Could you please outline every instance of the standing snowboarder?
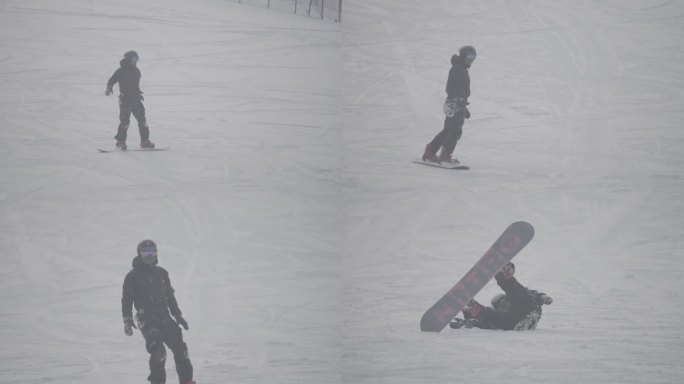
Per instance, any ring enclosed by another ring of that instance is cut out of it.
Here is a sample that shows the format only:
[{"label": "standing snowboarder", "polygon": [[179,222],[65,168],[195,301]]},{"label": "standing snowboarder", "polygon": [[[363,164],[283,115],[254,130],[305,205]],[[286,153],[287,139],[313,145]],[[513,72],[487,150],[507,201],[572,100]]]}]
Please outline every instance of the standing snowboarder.
[{"label": "standing snowboarder", "polygon": [[542,305],[547,305],[553,302],[552,298],[545,294],[534,290],[530,290],[523,286],[513,277],[515,273],[515,267],[514,263],[508,263],[502,270],[495,275],[497,283],[505,293],[494,296],[491,302],[493,307],[486,307],[472,299],[463,310],[464,320],[456,318],[451,328],[458,328],[462,327],[471,328],[511,330],[528,330],[535,329],[542,314]]},{"label": "standing snowboarder", "polygon": [[[146,342],[146,348],[150,355],[149,364],[151,373],[147,379],[153,384],[163,384],[166,380],[166,373],[165,369],[166,353],[165,344],[172,350],[179,379],[181,384],[194,384],[193,377],[193,368],[189,358],[187,346],[183,341],[181,326],[187,331],[189,329],[187,321],[183,318],[174,294],[174,290],[171,285],[168,272],[164,268],[157,266],[157,245],[151,240],[142,240],[137,247],[137,254],[132,263],[133,269],[126,275],[123,286],[122,305],[122,310],[125,334],[131,336],[135,327],[139,328]],[[137,327],[133,319],[132,310],[134,304],[136,312]]]},{"label": "standing snowboarder", "polygon": [[154,148],[155,146],[149,139],[149,128],[146,121],[144,104],[141,102],[144,100],[140,86],[141,73],[137,66],[139,59],[137,52],[133,51],[129,51],[124,54],[124,58],[120,62],[120,68],[117,69],[108,81],[105,94],[107,96],[112,95],[114,84],[119,83],[119,101],[120,115],[119,113],[120,122],[117,133],[115,137],[117,147],[125,151],[126,147],[127,130],[130,124],[130,118],[131,112],[137,121],[139,129],[141,143],[140,144],[141,148]]},{"label": "standing snowboarder", "polygon": [[[428,161],[436,163],[450,163],[455,165],[460,164],[458,160],[451,157],[457,143],[461,137],[464,120],[470,118],[470,114],[467,108],[470,91],[470,79],[468,70],[476,58],[476,50],[471,46],[464,46],[459,49],[459,54],[451,57],[451,67],[448,78],[446,88],[447,97],[445,101],[443,109],[446,116],[444,124],[443,130],[437,134],[431,142],[427,144],[424,153],[422,157],[423,161]],[[441,149],[439,156],[437,156],[437,151]]]}]

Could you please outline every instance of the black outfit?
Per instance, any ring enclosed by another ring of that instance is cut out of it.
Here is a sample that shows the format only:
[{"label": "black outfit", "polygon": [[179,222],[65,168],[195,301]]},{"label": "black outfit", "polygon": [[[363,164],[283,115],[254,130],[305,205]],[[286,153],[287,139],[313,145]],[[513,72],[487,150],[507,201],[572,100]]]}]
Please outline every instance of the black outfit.
[{"label": "black outfit", "polygon": [[183,342],[182,331],[171,315],[178,319],[181,315],[167,271],[155,263],[151,265],[144,264],[140,256],[136,256],[133,260],[133,269],[126,275],[123,286],[122,309],[124,320],[132,318],[132,305],[137,309],[136,319],[140,330],[146,342],[146,347],[150,355],[149,365],[151,373],[147,379],[153,383],[164,383],[166,379],[165,365],[166,355],[165,343],[173,351],[176,368],[181,384],[192,380],[193,368],[189,359],[187,345]]},{"label": "black outfit", "polygon": [[469,67],[461,57],[457,55],[453,55],[451,59],[452,66],[449,72],[446,88],[447,98],[447,103],[456,103],[456,112],[453,116],[445,118],[443,130],[436,135],[434,139],[430,142],[429,147],[434,155],[443,145],[445,153],[452,154],[458,141],[462,135],[462,128],[465,120],[467,100],[470,95],[470,79],[468,71]]},{"label": "black outfit", "polygon": [[515,330],[534,329],[542,314],[542,308],[544,294],[536,291],[530,290],[523,286],[513,277],[506,279],[500,271],[495,277],[498,284],[505,293],[506,297],[510,304],[510,308],[505,311],[496,310],[492,308],[488,307],[483,308],[476,318],[474,326],[478,328],[489,329]]},{"label": "black outfit", "polygon": [[142,92],[139,87],[141,75],[141,71],[126,58],[120,61],[120,68],[116,70],[107,83],[107,90],[111,91],[114,84],[119,83],[120,97],[119,95],[120,119],[116,139],[121,141],[125,141],[127,137],[127,130],[130,124],[130,118],[131,112],[136,119],[138,124],[141,142],[149,139],[149,128],[146,121]]}]

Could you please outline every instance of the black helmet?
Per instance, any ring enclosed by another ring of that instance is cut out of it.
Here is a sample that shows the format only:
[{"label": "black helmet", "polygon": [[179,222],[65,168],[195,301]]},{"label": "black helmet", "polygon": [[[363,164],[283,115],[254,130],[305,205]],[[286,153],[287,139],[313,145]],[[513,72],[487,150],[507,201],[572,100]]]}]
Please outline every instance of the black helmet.
[{"label": "black helmet", "polygon": [[471,55],[475,56],[477,55],[476,51],[474,47],[467,45],[469,46],[464,46],[459,49],[459,56],[463,58],[467,56],[467,55]]},{"label": "black helmet", "polygon": [[132,50],[130,51],[129,51],[124,54],[124,58],[129,60],[133,58],[138,59],[139,59],[139,56],[137,52]]},{"label": "black helmet", "polygon": [[147,239],[140,242],[137,247],[137,251],[138,255],[141,255],[141,252],[157,252],[157,246],[155,242],[151,240]]},{"label": "black helmet", "polygon": [[157,247],[155,242],[151,240],[147,239],[140,242],[137,247],[137,253],[141,258],[144,263],[149,265],[156,264],[157,260]]},{"label": "black helmet", "polygon": [[459,49],[459,56],[468,66],[472,64],[476,58],[477,54],[475,48],[471,46],[464,46]]}]

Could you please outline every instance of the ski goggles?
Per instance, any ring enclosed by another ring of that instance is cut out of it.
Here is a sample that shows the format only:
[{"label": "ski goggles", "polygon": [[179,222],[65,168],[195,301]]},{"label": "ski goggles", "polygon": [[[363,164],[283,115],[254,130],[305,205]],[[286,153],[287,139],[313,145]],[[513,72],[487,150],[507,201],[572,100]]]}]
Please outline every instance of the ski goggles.
[{"label": "ski goggles", "polygon": [[140,250],[140,256],[143,257],[147,258],[152,257],[156,257],[157,255],[157,251],[155,250]]}]

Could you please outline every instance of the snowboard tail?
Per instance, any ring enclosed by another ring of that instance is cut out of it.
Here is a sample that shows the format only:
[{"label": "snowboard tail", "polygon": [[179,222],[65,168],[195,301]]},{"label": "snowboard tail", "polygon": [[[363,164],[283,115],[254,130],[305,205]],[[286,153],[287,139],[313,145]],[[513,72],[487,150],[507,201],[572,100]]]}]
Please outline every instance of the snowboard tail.
[{"label": "snowboard tail", "polygon": [[441,331],[488,282],[521,250],[531,241],[534,235],[534,229],[532,225],[523,221],[519,221],[510,225],[500,236],[489,249],[467,273],[438,301],[423,315],[420,325],[422,331],[437,332]]}]

